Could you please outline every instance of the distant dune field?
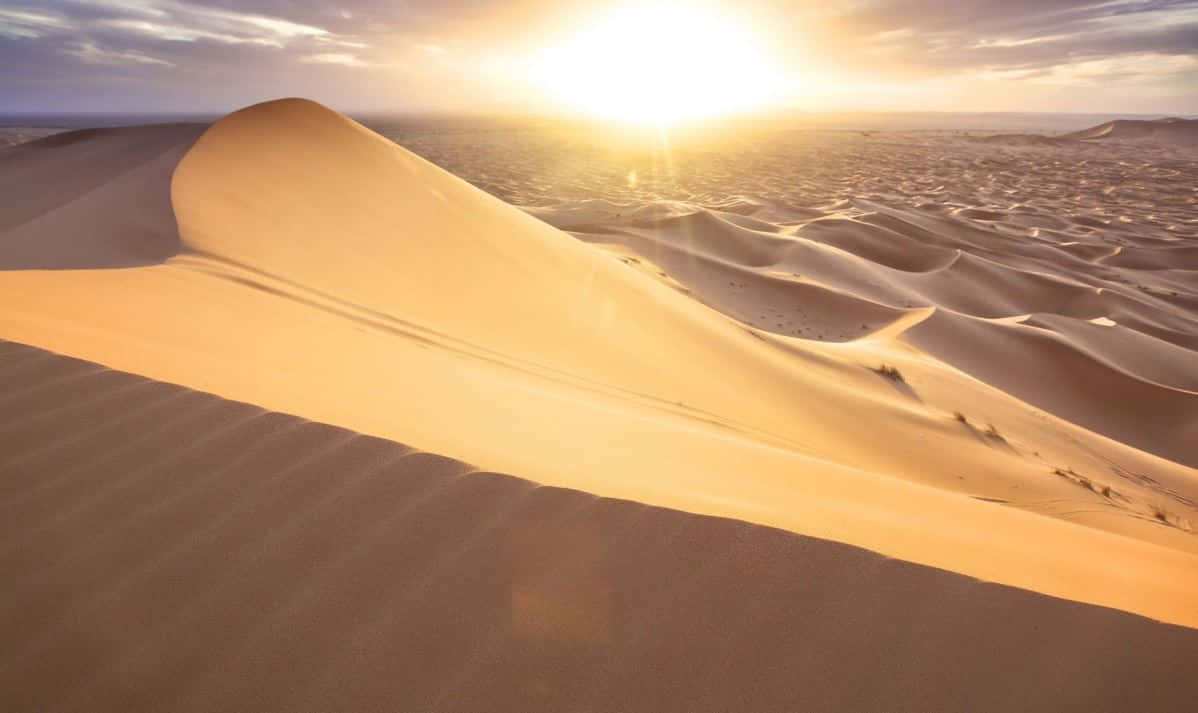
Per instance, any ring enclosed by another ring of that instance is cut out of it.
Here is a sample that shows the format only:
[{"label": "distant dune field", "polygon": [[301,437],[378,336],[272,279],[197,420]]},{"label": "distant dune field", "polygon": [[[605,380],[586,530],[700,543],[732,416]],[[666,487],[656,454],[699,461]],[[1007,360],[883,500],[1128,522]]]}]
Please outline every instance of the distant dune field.
[{"label": "distant dune field", "polygon": [[750,153],[680,140],[667,167],[600,144],[584,153],[468,151],[438,163],[470,162],[469,182],[326,107],[295,98],[252,106],[213,123],[69,131],[0,150],[0,489],[0,574],[19,584],[0,596],[0,619],[11,643],[0,662],[0,700],[15,710],[228,710],[435,710],[1135,710],[1181,709],[1198,691],[1183,662],[1198,658],[1198,164],[1171,128],[1147,141],[980,141],[948,135],[784,134],[787,151]]}]

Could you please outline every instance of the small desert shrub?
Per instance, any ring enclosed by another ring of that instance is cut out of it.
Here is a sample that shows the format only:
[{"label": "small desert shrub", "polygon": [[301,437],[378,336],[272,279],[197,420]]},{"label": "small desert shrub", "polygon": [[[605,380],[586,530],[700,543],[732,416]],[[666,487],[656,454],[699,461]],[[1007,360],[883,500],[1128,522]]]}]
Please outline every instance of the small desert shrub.
[{"label": "small desert shrub", "polygon": [[1006,440],[992,423],[989,423],[984,432],[986,436],[997,441],[1006,442]]},{"label": "small desert shrub", "polygon": [[904,378],[899,370],[891,365],[883,364],[875,370],[878,374],[897,382],[905,383]]},{"label": "small desert shrub", "polygon": [[961,423],[966,424],[968,423],[966,416],[958,411],[953,414],[955,420]]}]

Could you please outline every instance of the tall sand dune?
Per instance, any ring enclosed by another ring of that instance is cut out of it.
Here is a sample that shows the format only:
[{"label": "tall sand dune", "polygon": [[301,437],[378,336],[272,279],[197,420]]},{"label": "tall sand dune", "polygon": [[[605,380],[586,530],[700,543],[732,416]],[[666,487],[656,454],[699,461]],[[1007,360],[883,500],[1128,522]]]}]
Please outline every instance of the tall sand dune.
[{"label": "tall sand dune", "polygon": [[[787,214],[792,202],[725,201],[721,206],[589,204],[565,222],[582,240],[497,199],[337,113],[306,100],[282,100],[238,111],[206,129],[167,127],[78,135],[51,145],[39,182],[63,173],[64,192],[0,238],[27,251],[12,267],[93,268],[0,271],[0,292],[21,297],[0,304],[0,337],[266,409],[384,439],[533,482],[820,537],[959,574],[1198,627],[1197,457],[1192,449],[1194,400],[1181,342],[1196,331],[1185,301],[1161,293],[1167,274],[1150,278],[1155,293],[1136,289],[1130,272],[1059,244],[1090,239],[1108,223],[1055,222],[1065,239],[1040,237],[1024,212],[979,205],[898,211],[869,196]],[[158,200],[169,187],[170,216],[155,206],[153,251],[129,252],[112,238],[133,232],[96,230],[84,201]],[[1155,368],[1090,331],[1068,344],[1071,327],[1019,325],[1029,312],[1111,320],[1169,345],[1168,367]],[[47,253],[91,256],[44,266],[27,257],[69,233],[80,245]],[[1107,408],[1092,414],[1108,386],[1122,398],[1147,397],[1126,420]],[[1097,389],[1060,380],[1058,374],[1085,372],[1103,382]],[[936,185],[920,185],[910,195],[935,195]],[[171,436],[187,448],[187,430]],[[1064,272],[1048,272],[1058,255]]]}]

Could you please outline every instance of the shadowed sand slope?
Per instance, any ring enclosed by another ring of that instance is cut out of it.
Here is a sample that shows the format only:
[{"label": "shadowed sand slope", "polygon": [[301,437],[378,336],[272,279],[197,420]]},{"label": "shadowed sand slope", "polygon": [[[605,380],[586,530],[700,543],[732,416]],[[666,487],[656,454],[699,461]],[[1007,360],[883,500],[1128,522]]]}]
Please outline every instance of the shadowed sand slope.
[{"label": "shadowed sand slope", "polygon": [[0,344],[0,577],[8,584],[0,590],[0,708],[11,711],[328,711],[332,710],[475,711],[1008,711],[1185,710],[1198,694],[1198,681],[1186,663],[1198,658],[1198,631],[1160,624],[1114,610],[1072,603],[886,558],[857,548],[728,519],[687,514],[475,470],[463,462],[5,341]]},{"label": "shadowed sand slope", "polygon": [[158,263],[179,251],[179,238],[170,201],[169,183],[174,167],[206,127],[201,125],[184,124],[129,128],[82,130],[58,134],[0,150],[0,269],[73,268],[108,268]]},{"label": "shadowed sand slope", "polygon": [[[1198,442],[1198,392],[1158,385],[1112,365],[1050,330],[989,322],[942,311],[907,331],[906,338],[921,349],[1026,401],[1119,440],[1186,463],[1198,463],[1194,445]],[[1150,345],[1140,341],[1138,346],[1154,347],[1167,357],[1172,349],[1166,344]],[[1137,343],[1114,334],[1113,347],[1122,344],[1135,347]],[[1101,383],[1101,390],[1091,387]]]},{"label": "shadowed sand slope", "polygon": [[[710,210],[681,205],[646,205],[586,236],[619,254],[587,244],[488,195],[345,117],[308,101],[286,100],[250,107],[217,122],[189,149],[172,174],[171,197],[182,246],[166,262],[124,270],[0,271],[0,291],[21,298],[0,303],[0,336],[108,366],[390,440],[548,485],[788,529],[984,579],[1197,626],[1198,477],[1178,443],[1189,432],[1157,420],[1116,424],[1109,419],[1072,422],[1067,388],[1038,400],[1013,397],[1002,380],[971,378],[965,356],[946,364],[903,337],[939,324],[936,313],[954,309],[989,326],[1012,310],[1052,312],[1087,320],[1103,314],[1171,345],[1169,368],[1159,368],[1087,331],[1085,358],[1101,361],[1133,395],[1168,390],[1155,404],[1191,404],[1184,349],[1164,337],[1187,334],[1192,321],[1184,306],[1086,282],[1113,271],[1037,241],[996,232],[994,210],[889,212],[880,206],[777,224],[784,208],[731,199]],[[1058,352],[996,331],[1012,362]],[[1078,269],[1073,280],[1043,274],[1050,257]],[[79,228],[80,216],[48,211]],[[603,203],[583,211],[602,218]],[[88,140],[64,145],[86,152]]]}]

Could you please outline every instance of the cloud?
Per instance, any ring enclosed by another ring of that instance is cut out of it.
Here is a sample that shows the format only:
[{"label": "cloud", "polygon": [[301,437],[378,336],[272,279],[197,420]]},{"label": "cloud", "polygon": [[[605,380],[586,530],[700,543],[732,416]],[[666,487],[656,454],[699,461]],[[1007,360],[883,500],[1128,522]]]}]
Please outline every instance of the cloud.
[{"label": "cloud", "polygon": [[123,64],[146,65],[156,65],[168,67],[175,66],[170,62],[150,56],[136,50],[114,50],[102,48],[93,42],[85,41],[77,41],[69,44],[64,51],[88,64],[118,65]]},{"label": "cloud", "polygon": [[879,68],[889,66],[925,74],[982,70],[993,72],[1046,68],[1126,54],[1198,55],[1198,3],[1193,0],[962,0],[950,3],[928,0],[891,0],[854,6],[848,10],[823,12],[819,19],[828,31],[814,35],[821,49],[839,48],[840,52],[864,58],[866,64]]},{"label": "cloud", "polygon": [[[413,100],[427,107],[441,101],[484,102],[482,87],[498,102],[517,95],[491,67],[518,67],[521,58],[543,48],[547,31],[567,32],[609,5],[601,0],[107,0],[0,0],[0,102],[61,100],[62,86],[100,86],[121,77],[120,91],[134,97],[180,94],[146,77],[169,76],[216,106],[287,90],[328,97]],[[1101,85],[1168,84],[1173,96],[1198,95],[1198,0],[858,0],[842,3],[819,0],[659,0],[664,2],[720,4],[751,16],[793,74],[827,78],[830,96],[851,85],[882,87],[980,79],[1008,83],[1074,84],[1110,92]],[[344,81],[342,67],[357,68],[354,86]],[[514,87],[520,73],[510,70],[507,79]],[[352,91],[370,81],[370,91]]]},{"label": "cloud", "polygon": [[316,64],[327,64],[357,67],[363,67],[367,64],[353,54],[345,53],[315,53],[317,54],[305,55],[299,58],[300,62]]},{"label": "cloud", "polygon": [[253,9],[239,9],[208,3],[203,0],[45,0],[36,4],[11,4],[0,0],[0,35],[43,39],[47,42],[78,42],[84,40],[122,40],[131,47],[150,41],[253,45],[278,49],[305,42],[325,45],[363,47],[362,43],[347,34],[334,32],[315,22],[302,21]]},{"label": "cloud", "polygon": [[69,28],[71,23],[64,18],[32,9],[16,7],[9,8],[0,6],[0,36],[34,39]]},{"label": "cloud", "polygon": [[75,4],[85,8],[95,16],[95,26],[154,36],[173,41],[188,41],[211,40],[224,43],[244,43],[280,47],[293,40],[302,39],[336,39],[329,30],[316,25],[268,15],[253,11],[242,11],[209,6],[199,2],[180,0],[143,0],[135,3],[128,0],[65,0],[69,4]]},{"label": "cloud", "polygon": [[283,46],[280,40],[272,37],[246,36],[172,24],[165,24],[132,18],[104,20],[98,24],[105,27],[168,41],[191,42],[209,40],[225,44],[254,44],[279,48]]}]

